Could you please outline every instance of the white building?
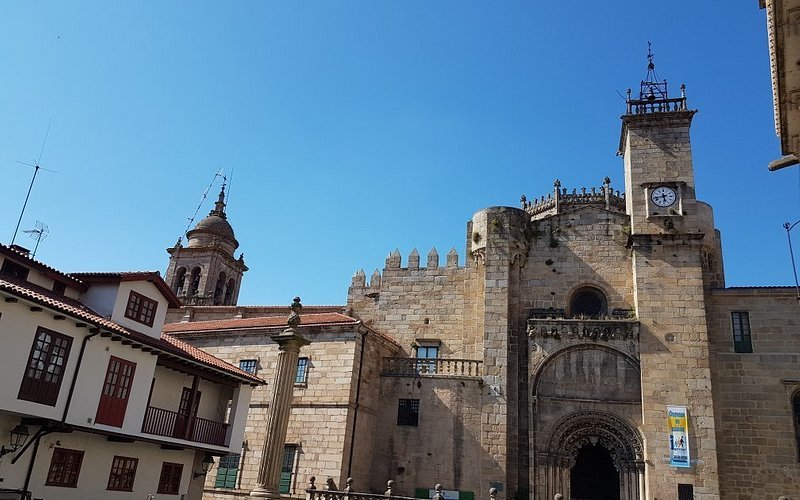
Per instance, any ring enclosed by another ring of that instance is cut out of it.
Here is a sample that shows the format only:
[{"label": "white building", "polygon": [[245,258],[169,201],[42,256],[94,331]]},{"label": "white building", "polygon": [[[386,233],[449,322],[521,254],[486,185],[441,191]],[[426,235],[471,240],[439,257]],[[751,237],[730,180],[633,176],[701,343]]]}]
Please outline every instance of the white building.
[{"label": "white building", "polygon": [[252,389],[264,381],[189,345],[161,333],[167,308],[179,306],[178,300],[157,272],[65,274],[29,257],[22,249],[0,245],[0,368],[3,382],[0,386],[0,479],[0,498],[76,499],[99,498],[171,499],[201,497],[204,471],[212,459],[241,448]]}]

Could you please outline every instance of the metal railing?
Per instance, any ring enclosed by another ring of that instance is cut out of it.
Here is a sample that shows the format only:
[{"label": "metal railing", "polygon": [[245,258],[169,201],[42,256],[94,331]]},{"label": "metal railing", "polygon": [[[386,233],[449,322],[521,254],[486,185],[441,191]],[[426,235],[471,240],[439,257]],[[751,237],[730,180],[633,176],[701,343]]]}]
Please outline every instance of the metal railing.
[{"label": "metal railing", "polygon": [[680,97],[676,98],[672,98],[648,100],[627,100],[627,114],[644,114],[683,111],[687,110],[686,101],[686,97]]},{"label": "metal railing", "polygon": [[177,412],[149,406],[146,411],[142,427],[142,432],[161,436],[172,437],[202,443],[220,446],[226,446],[227,429],[229,424],[181,414]]},{"label": "metal railing", "polygon": [[482,362],[478,360],[462,359],[436,358],[412,358],[386,357],[384,360],[384,366],[382,372],[382,376],[430,376],[453,377],[481,377],[480,365]]},{"label": "metal railing", "polygon": [[542,339],[551,338],[556,340],[567,339],[600,340],[604,341],[617,340],[639,340],[639,322],[634,319],[574,319],[552,318],[548,319],[532,318],[527,321],[527,332],[530,337]]},{"label": "metal railing", "polygon": [[[328,477],[325,484],[322,489],[317,489],[315,483],[316,479],[313,475],[309,480],[310,484],[306,491],[306,500],[386,500],[390,498],[394,500],[420,500],[412,497],[398,496],[393,494],[394,481],[391,480],[387,481],[387,489],[383,494],[375,493],[370,493],[354,492],[352,488],[353,478],[347,478],[346,482],[346,486],[343,490],[339,490],[331,477]],[[433,489],[435,492],[432,497],[432,500],[445,500],[442,484],[436,484]],[[496,500],[498,491],[494,488],[489,489],[488,500]]]}]

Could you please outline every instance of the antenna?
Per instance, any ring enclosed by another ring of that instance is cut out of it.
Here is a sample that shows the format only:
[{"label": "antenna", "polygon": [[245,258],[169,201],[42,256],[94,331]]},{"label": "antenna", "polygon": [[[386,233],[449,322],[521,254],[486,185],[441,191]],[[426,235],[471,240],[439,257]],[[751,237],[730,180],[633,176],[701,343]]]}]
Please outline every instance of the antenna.
[{"label": "antenna", "polygon": [[35,168],[23,205],[11,242],[12,246],[14,244],[24,213],[25,212],[34,183],[39,170],[43,170],[54,173],[59,173],[56,171],[44,168],[40,166],[40,162],[49,133],[50,127],[52,123],[52,118],[51,118],[44,138],[39,157],[33,164],[17,161],[17,163]]},{"label": "antenna", "polygon": [[210,190],[214,183],[218,177],[223,177],[224,180],[225,178],[222,167],[215,174],[211,181],[209,185],[204,192],[199,203],[192,216],[188,219],[188,223],[186,228],[183,234],[187,233],[191,227]]},{"label": "antenna", "polygon": [[34,258],[38,249],[38,247],[41,241],[47,238],[49,231],[47,224],[37,220],[35,224],[35,228],[30,230],[24,230],[23,232],[29,235],[31,238],[36,240],[36,244],[33,252],[30,258]]}]

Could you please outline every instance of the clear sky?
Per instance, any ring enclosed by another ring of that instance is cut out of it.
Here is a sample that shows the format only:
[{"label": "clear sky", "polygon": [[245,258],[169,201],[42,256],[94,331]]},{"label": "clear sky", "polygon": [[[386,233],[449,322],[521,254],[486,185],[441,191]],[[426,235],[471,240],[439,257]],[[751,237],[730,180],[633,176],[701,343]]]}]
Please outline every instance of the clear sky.
[{"label": "clear sky", "polygon": [[[363,267],[368,276],[395,247],[405,256],[416,246],[423,258],[434,245],[442,257],[454,246],[464,260],[466,223],[477,209],[496,205],[518,206],[521,193],[531,198],[551,192],[555,177],[567,188],[598,186],[607,174],[615,188],[623,188],[622,160],[615,156],[626,87],[636,88],[645,74],[647,42],[652,40],[657,72],[676,91],[685,82],[690,107],[699,109],[691,129],[698,198],[712,204],[722,234],[728,285],[794,284],[783,223],[800,218],[799,168],[770,173],[765,166],[780,154],[774,130],[765,15],[756,1],[704,2],[693,0],[667,2],[567,0],[554,2],[417,1],[87,2],[3,2],[0,6],[0,165],[4,195],[0,199],[0,241],[10,242],[33,170],[16,162],[33,163],[39,156],[48,123],[53,120],[40,164],[59,173],[40,172],[20,229],[31,229],[39,219],[51,230],[36,257],[65,271],[166,270],[166,249],[181,235],[215,173],[221,168],[233,178],[228,213],[250,270],[244,278],[240,304],[287,304],[297,294],[308,304],[343,304],[352,273]],[[198,215],[206,215],[220,186],[216,183]],[[18,243],[34,247],[27,235],[19,234]]]}]

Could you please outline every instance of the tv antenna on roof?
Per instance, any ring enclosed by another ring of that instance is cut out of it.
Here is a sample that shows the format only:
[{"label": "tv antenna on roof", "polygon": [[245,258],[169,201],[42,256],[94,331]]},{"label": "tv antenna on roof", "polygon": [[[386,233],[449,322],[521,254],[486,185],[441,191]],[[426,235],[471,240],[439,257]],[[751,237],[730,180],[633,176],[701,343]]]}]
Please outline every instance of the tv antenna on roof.
[{"label": "tv antenna on roof", "polygon": [[40,152],[38,159],[32,164],[26,163],[18,160],[17,163],[35,168],[23,205],[11,242],[12,246],[14,244],[27,204],[28,203],[32,188],[39,170],[43,170],[54,173],[59,173],[56,171],[42,167],[41,167],[40,162],[49,133],[50,127],[52,123],[52,117],[49,122],[48,126]]},{"label": "tv antenna on roof", "polygon": [[46,239],[49,233],[49,229],[46,223],[37,220],[35,224],[35,228],[33,229],[22,231],[27,234],[32,238],[36,240],[36,244],[31,257],[35,257],[39,245],[42,240]]}]

